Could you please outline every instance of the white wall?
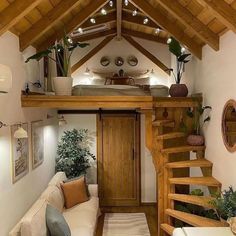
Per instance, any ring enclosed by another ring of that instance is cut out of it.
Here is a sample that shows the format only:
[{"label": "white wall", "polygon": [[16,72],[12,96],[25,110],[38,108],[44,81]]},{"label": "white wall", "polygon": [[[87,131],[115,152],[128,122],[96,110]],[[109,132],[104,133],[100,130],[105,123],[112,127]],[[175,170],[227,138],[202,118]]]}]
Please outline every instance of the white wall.
[{"label": "white wall", "polygon": [[[117,73],[121,69],[128,73],[145,71],[154,69],[154,75],[152,75],[151,84],[160,84],[169,85],[169,76],[164,72],[160,68],[132,46],[124,39],[118,42],[115,38],[88,61],[77,71],[72,75],[74,79],[74,85],[84,83],[88,84],[92,83],[92,80],[97,78],[95,74],[88,76],[84,75],[87,66],[91,71],[107,72],[112,73]],[[140,39],[135,38],[136,41],[155,56],[169,68],[171,64],[171,56],[167,46],[163,44],[152,42],[146,40]],[[72,57],[72,66],[77,62],[84,56],[101,42],[105,38],[98,39],[89,41],[90,46],[82,49],[76,49]],[[139,61],[138,65],[135,67],[129,66],[127,62],[127,58],[132,55],[137,57]],[[104,56],[110,57],[111,61],[110,65],[106,67],[100,66],[100,59]],[[126,61],[122,67],[117,67],[114,62],[115,58],[120,56]]]},{"label": "white wall", "polygon": [[194,70],[191,72],[194,74],[195,86],[195,92],[203,92],[204,100],[205,105],[212,105],[211,120],[207,126],[205,126],[204,131],[206,139],[206,158],[214,163],[213,174],[223,184],[223,188],[227,188],[229,185],[233,185],[236,189],[236,173],[235,169],[236,163],[236,153],[229,153],[226,149],[223,142],[221,131],[221,121],[224,104],[230,99],[236,99],[236,77],[235,73],[236,51],[236,36],[233,32],[229,32],[221,37],[220,47],[220,51],[216,52],[207,46],[204,47],[203,52],[203,57],[202,61],[194,60],[193,63]]},{"label": "white wall", "polygon": [[[16,183],[12,185],[11,174],[11,156],[10,127],[0,129],[0,213],[1,222],[0,231],[0,236],[7,236],[10,230],[25,213],[44,189],[54,173],[55,161],[54,161],[57,142],[57,125],[54,124],[53,120],[49,120],[44,130],[45,146],[44,155],[45,159],[43,164],[34,170],[31,170],[31,162],[30,165],[30,172],[24,177]],[[27,122],[30,128],[30,121],[33,121],[46,118],[47,111],[38,109],[22,109],[20,99],[21,91],[25,86],[25,82],[28,80],[35,81],[38,77],[38,67],[33,67],[33,71],[29,69],[30,67],[24,63],[23,55],[19,51],[19,42],[17,37],[10,33],[6,33],[0,37],[0,63],[8,66],[11,68],[13,75],[13,87],[7,95],[0,96],[0,121],[4,122],[9,125],[21,122]],[[32,54],[35,51],[31,48],[27,50],[26,55]]]}]

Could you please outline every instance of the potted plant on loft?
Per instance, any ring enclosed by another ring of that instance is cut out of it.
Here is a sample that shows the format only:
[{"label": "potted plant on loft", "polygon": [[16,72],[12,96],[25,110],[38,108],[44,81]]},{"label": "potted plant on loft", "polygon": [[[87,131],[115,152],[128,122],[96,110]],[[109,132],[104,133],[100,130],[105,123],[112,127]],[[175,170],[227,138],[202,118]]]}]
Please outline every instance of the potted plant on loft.
[{"label": "potted plant on loft", "polygon": [[[192,146],[202,146],[204,143],[205,142],[204,137],[205,136],[201,135],[201,126],[202,122],[201,117],[204,113],[206,110],[210,110],[213,108],[210,106],[202,106],[200,103],[199,106],[196,108],[192,108],[187,111],[187,115],[192,118],[194,119],[194,121],[193,134],[190,134],[187,138],[187,143]],[[209,115],[207,115],[203,120],[203,124],[207,122],[211,119]]]},{"label": "potted plant on loft", "polygon": [[226,223],[226,220],[229,225],[230,225],[232,231],[236,236],[236,191],[234,191],[233,187],[230,186],[229,189],[225,190],[220,194],[217,195],[215,199],[210,202],[214,208],[219,218],[222,221]]},{"label": "potted plant on loft", "polygon": [[53,83],[56,96],[57,95],[71,95],[72,91],[72,88],[73,80],[71,76],[71,67],[70,69],[71,63],[71,58],[72,54],[77,47],[83,48],[89,45],[88,43],[84,43],[74,42],[73,41],[69,36],[65,35],[64,35],[63,39],[59,42],[55,42],[55,44],[47,49],[43,51],[37,53],[28,58],[25,62],[27,63],[31,60],[35,60],[40,61],[42,58],[47,57],[49,58],[56,63],[56,65],[58,68],[59,73],[58,73],[60,76],[53,78]]},{"label": "potted plant on loft", "polygon": [[171,85],[169,92],[170,96],[173,97],[186,97],[188,94],[188,89],[186,85],[185,84],[181,84],[181,80],[184,72],[185,72],[185,64],[189,62],[190,61],[189,58],[191,55],[191,54],[183,52],[183,48],[177,40],[172,37],[171,37],[168,44],[169,46],[169,51],[176,56],[176,73],[175,73],[173,68],[169,69],[172,73],[174,77],[176,83]]}]

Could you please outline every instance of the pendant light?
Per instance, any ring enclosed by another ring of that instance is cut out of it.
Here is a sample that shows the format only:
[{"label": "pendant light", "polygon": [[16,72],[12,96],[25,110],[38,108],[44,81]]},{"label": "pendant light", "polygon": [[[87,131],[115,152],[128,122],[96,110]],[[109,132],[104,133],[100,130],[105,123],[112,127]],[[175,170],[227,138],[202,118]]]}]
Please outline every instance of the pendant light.
[{"label": "pendant light", "polygon": [[28,134],[26,130],[24,130],[21,124],[17,127],[19,128],[15,131],[14,136],[14,138],[19,139],[23,139],[28,138]]}]

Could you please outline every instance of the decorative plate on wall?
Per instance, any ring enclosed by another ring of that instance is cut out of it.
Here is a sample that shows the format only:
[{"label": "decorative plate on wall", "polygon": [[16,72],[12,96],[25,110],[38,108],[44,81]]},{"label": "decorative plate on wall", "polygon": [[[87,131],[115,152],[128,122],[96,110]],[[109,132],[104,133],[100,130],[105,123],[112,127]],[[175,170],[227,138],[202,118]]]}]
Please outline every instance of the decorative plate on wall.
[{"label": "decorative plate on wall", "polygon": [[138,64],[138,60],[135,56],[132,56],[128,57],[127,61],[130,66],[137,66]]},{"label": "decorative plate on wall", "polygon": [[100,63],[101,65],[105,67],[109,65],[110,63],[110,59],[107,57],[105,56],[101,58]]},{"label": "decorative plate on wall", "polygon": [[115,60],[115,65],[118,66],[122,66],[124,63],[124,59],[121,57],[117,57]]}]

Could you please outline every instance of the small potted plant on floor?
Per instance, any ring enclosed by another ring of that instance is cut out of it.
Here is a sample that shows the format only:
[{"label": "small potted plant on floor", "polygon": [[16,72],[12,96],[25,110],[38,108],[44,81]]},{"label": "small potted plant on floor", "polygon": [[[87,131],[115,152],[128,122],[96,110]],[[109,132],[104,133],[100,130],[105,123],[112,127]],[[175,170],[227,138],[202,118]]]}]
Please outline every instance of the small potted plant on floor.
[{"label": "small potted plant on floor", "polygon": [[[204,113],[206,110],[210,110],[213,108],[209,106],[204,106],[203,108],[201,104],[199,104],[199,106],[197,108],[189,109],[187,113],[189,117],[190,117],[194,119],[194,123],[193,134],[190,134],[187,138],[187,142],[189,145],[196,146],[202,146],[204,143],[205,142],[204,137],[200,132],[201,132],[201,117]],[[210,121],[210,117],[208,114],[203,120],[203,124],[209,121]]]},{"label": "small potted plant on floor", "polygon": [[216,196],[216,199],[210,202],[212,204],[216,211],[218,216],[221,220],[221,221],[225,222],[227,221],[231,228],[232,232],[236,235],[236,191],[231,187],[228,188],[230,189],[222,191],[222,194],[218,194],[218,196]]},{"label": "small potted plant on floor", "polygon": [[73,51],[78,47],[83,48],[89,45],[88,43],[84,43],[74,42],[73,41],[69,36],[65,35],[61,41],[56,43],[52,46],[45,50],[37,53],[33,55],[26,60],[26,63],[30,61],[31,60],[36,60],[38,61],[45,57],[47,57],[54,61],[58,67],[61,76],[53,78],[53,82],[54,88],[56,95],[71,95],[72,91],[72,88],[73,80],[71,76],[71,72],[70,68],[71,64],[70,62]]},{"label": "small potted plant on floor", "polygon": [[188,53],[184,53],[183,47],[180,44],[177,40],[172,37],[168,40],[169,50],[169,51],[175,55],[176,57],[177,66],[176,73],[175,73],[173,68],[171,69],[169,69],[173,74],[176,84],[172,84],[170,88],[169,93],[171,97],[186,97],[188,94],[188,89],[186,85],[185,84],[181,84],[181,80],[184,72],[185,72],[185,64],[189,62],[189,57],[192,55]]}]

